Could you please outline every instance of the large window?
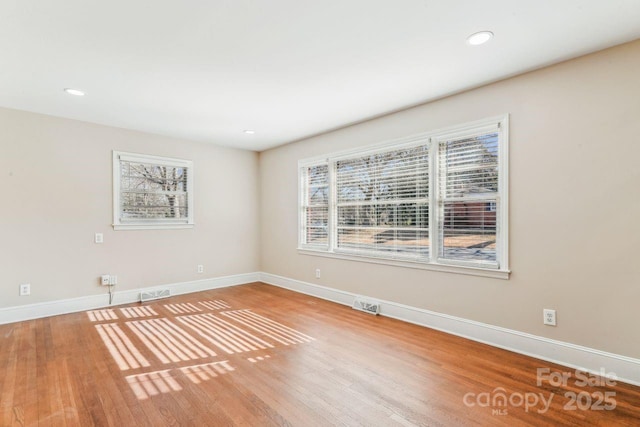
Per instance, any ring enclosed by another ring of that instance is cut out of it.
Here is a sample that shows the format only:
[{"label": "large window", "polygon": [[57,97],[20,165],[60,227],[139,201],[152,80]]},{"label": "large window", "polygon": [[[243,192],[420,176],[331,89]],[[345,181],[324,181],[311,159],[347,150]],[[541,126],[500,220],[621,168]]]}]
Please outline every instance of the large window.
[{"label": "large window", "polygon": [[193,226],[193,193],[192,189],[193,171],[192,161],[120,152],[113,151],[114,197],[114,229],[123,229],[187,228]]},{"label": "large window", "polygon": [[336,218],[337,234],[336,247],[350,252],[393,257],[416,257],[420,258],[428,256],[429,220],[429,158],[426,144],[337,160],[335,164],[336,186]]},{"label": "large window", "polygon": [[300,249],[329,256],[365,259],[381,262],[501,277],[507,277],[507,120],[506,116],[384,144],[373,149],[342,153],[300,162]]}]

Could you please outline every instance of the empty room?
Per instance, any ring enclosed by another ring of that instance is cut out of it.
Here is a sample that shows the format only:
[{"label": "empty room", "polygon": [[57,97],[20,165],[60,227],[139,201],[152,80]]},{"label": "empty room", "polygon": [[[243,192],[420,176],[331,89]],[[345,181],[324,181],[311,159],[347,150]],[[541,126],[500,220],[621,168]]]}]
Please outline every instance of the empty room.
[{"label": "empty room", "polygon": [[0,0],[0,426],[640,426],[640,143],[640,4],[637,0],[473,1],[402,0],[398,1],[160,1]]}]

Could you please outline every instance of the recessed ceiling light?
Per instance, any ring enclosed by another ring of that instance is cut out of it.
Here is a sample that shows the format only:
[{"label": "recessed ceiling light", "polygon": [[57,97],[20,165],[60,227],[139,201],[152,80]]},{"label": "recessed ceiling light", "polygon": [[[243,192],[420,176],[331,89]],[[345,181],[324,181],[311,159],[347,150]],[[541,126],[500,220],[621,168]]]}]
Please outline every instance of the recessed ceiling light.
[{"label": "recessed ceiling light", "polygon": [[77,89],[69,88],[65,88],[64,91],[68,94],[76,96],[84,96],[85,94],[86,93],[82,91]]},{"label": "recessed ceiling light", "polygon": [[471,45],[480,45],[485,43],[489,41],[494,35],[491,31],[480,31],[482,32],[478,32],[471,35],[467,38],[467,43]]},{"label": "recessed ceiling light", "polygon": [[255,134],[255,131],[250,129],[249,129],[242,131],[246,134],[250,134],[249,135]]}]

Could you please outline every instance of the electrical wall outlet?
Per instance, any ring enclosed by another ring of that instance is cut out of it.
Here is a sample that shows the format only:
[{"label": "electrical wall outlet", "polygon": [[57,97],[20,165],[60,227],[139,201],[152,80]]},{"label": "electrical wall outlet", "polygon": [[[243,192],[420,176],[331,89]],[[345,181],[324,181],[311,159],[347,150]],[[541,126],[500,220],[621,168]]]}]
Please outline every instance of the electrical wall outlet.
[{"label": "electrical wall outlet", "polygon": [[109,278],[109,284],[110,286],[115,285],[117,284],[118,280],[117,276],[115,275],[110,275]]},{"label": "electrical wall outlet", "polygon": [[204,273],[204,266],[202,265],[197,265],[197,273],[200,274]]},{"label": "electrical wall outlet", "polygon": [[545,325],[556,326],[556,310],[550,309],[543,309],[543,322]]},{"label": "electrical wall outlet", "polygon": [[104,241],[103,234],[101,233],[95,233],[94,240],[95,243],[98,244],[102,244]]},{"label": "electrical wall outlet", "polygon": [[315,278],[319,279],[321,276],[321,271],[320,269],[316,269],[315,272]]},{"label": "electrical wall outlet", "polygon": [[22,296],[26,296],[30,295],[30,284],[20,284],[19,289],[19,295]]},{"label": "electrical wall outlet", "polygon": [[102,275],[100,279],[100,281],[101,285],[106,286],[110,284],[110,275]]}]

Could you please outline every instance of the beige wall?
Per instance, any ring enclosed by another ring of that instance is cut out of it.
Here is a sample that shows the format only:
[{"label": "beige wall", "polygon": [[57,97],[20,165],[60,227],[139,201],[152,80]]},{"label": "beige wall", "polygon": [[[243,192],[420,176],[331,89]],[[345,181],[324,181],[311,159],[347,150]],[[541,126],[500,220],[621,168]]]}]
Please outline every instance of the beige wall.
[{"label": "beige wall", "polygon": [[[182,141],[158,136],[0,108],[0,308],[105,293],[106,289],[98,285],[98,275],[110,273],[118,275],[117,291],[258,271],[258,160],[256,153]],[[195,228],[186,230],[114,231],[112,227],[112,149],[194,160],[195,182]],[[31,283],[32,296],[18,297],[19,283]],[[104,244],[93,244],[95,232],[104,233]],[[197,263],[205,265],[205,274],[196,274]]]},{"label": "beige wall", "polygon": [[[260,157],[261,207],[261,268],[266,272],[491,324],[634,357],[640,357],[638,329],[640,322],[640,98],[640,41],[627,44],[394,114],[261,153]],[[498,115],[510,113],[510,261],[512,272],[510,280],[491,279],[297,254],[297,160]],[[542,308],[557,309],[558,327],[542,325]],[[322,269],[322,279],[314,279],[314,268]]]},{"label": "beige wall", "polygon": [[[636,78],[640,65],[640,40],[358,125],[258,154],[0,108],[0,308],[106,293],[97,283],[98,275],[108,273],[119,275],[118,291],[256,271],[262,271],[634,357],[640,357],[637,327],[640,322],[640,264],[638,260],[640,243],[640,87]],[[501,114],[510,113],[510,223],[510,253],[512,276],[508,281],[301,255],[297,254],[297,161],[302,158],[343,150]],[[195,160],[196,227],[190,230],[112,231],[111,153],[113,149]],[[558,309],[558,327],[542,326],[542,308]],[[32,296],[18,297],[19,283],[32,283]],[[105,244],[93,244],[94,232],[104,232]],[[205,264],[205,275],[196,274],[196,264]],[[322,268],[322,279],[314,279],[314,268]]]}]

